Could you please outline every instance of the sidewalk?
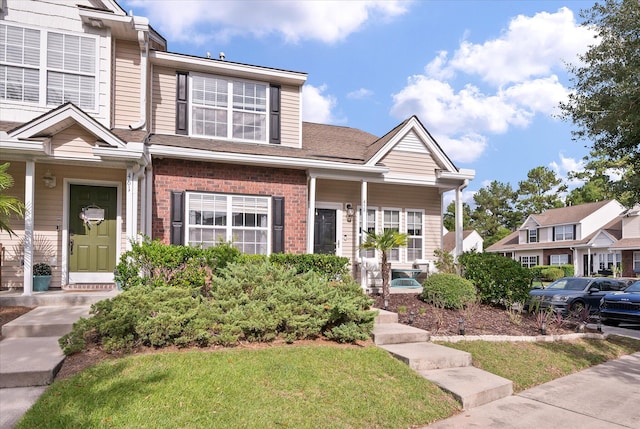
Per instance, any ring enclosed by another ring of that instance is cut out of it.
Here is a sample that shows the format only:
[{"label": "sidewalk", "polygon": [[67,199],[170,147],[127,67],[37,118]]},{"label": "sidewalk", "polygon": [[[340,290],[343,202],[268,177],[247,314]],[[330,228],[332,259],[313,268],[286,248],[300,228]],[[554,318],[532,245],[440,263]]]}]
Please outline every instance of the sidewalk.
[{"label": "sidewalk", "polygon": [[635,353],[555,380],[479,407],[464,411],[456,416],[440,421],[426,427],[430,429],[476,428],[534,429],[545,428],[583,429],[626,428],[640,428],[640,408],[637,403],[640,396],[640,353]]}]

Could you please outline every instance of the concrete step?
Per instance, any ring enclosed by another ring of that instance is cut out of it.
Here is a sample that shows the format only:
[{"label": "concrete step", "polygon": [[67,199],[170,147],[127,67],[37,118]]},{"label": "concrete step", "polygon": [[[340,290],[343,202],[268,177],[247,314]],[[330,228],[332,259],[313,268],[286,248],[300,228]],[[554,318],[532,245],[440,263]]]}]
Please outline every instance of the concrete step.
[{"label": "concrete step", "polygon": [[417,371],[425,378],[435,383],[441,388],[453,394],[465,410],[476,407],[512,395],[513,391],[513,383],[509,380],[471,366],[466,367]]},{"label": "concrete step", "polygon": [[82,317],[89,317],[90,306],[78,306],[74,307],[60,306],[46,306],[36,308],[25,314],[2,326],[2,338],[9,338],[32,337],[45,337],[62,336],[71,331],[73,323]]},{"label": "concrete step", "polygon": [[398,315],[399,314],[388,311],[381,309],[373,309],[378,311],[378,314],[374,322],[375,324],[396,323],[398,323]]},{"label": "concrete step", "polygon": [[0,367],[0,388],[28,387],[33,386],[42,386],[50,384],[59,370],[65,358],[63,353],[58,344],[58,337],[37,337],[33,338],[6,338],[0,341],[0,355],[2,363]]},{"label": "concrete step", "polygon": [[413,369],[417,371],[471,366],[472,358],[470,353],[431,343],[421,342],[423,343],[412,343],[381,345],[380,347],[390,352],[394,357],[407,364]]},{"label": "concrete step", "polygon": [[67,306],[90,305],[105,299],[113,298],[121,292],[116,290],[108,291],[76,292],[59,289],[49,289],[48,291],[42,292],[34,292],[29,296],[22,295],[22,291],[0,291],[0,306],[26,306],[30,307],[43,306]]},{"label": "concrete step", "polygon": [[395,323],[384,323],[375,325],[373,331],[374,344],[379,345],[410,343],[425,342],[429,340],[430,332],[403,324]]}]

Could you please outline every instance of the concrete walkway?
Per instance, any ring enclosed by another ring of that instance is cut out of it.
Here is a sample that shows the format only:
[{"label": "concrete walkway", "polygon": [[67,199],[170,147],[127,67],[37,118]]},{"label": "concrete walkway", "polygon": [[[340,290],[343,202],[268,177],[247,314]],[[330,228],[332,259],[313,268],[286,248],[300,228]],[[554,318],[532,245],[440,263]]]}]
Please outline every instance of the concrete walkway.
[{"label": "concrete walkway", "polygon": [[71,331],[73,325],[78,319],[89,315],[90,304],[116,295],[118,291],[104,292],[75,292],[54,291],[35,293],[31,296],[22,296],[20,292],[0,292],[0,306],[37,306],[35,309],[2,326],[2,339],[0,343],[0,429],[10,429],[14,427],[25,412],[35,403],[55,377],[65,358],[57,342],[60,337]]}]

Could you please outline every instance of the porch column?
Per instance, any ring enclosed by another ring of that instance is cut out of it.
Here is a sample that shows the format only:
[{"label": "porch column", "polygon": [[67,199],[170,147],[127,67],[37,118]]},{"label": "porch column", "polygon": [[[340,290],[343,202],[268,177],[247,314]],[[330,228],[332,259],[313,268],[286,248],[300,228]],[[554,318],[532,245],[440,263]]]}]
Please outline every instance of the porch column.
[{"label": "porch column", "polygon": [[152,212],[153,190],[153,177],[151,168],[148,165],[145,173],[146,177],[146,191],[145,206],[146,208],[144,222],[145,223],[144,228],[145,233],[149,238],[153,239],[152,222]]},{"label": "porch column", "polygon": [[[358,245],[360,246],[366,240],[365,236],[367,229],[367,206],[368,182],[362,180],[361,185],[361,204],[360,223],[358,226]],[[366,250],[360,248],[360,276],[361,286],[366,292],[367,286],[367,281],[366,270],[364,260],[366,254]]]},{"label": "porch column", "polygon": [[28,296],[32,295],[33,287],[33,246],[34,224],[34,191],[35,161],[26,161],[25,172],[25,201],[24,228],[23,283],[23,295]]},{"label": "porch column", "polygon": [[465,180],[463,184],[456,189],[455,202],[456,200],[455,219],[455,238],[456,254],[453,256],[457,259],[463,252],[463,211],[462,190],[467,186],[468,182]]},{"label": "porch column", "polygon": [[588,248],[588,254],[587,263],[588,267],[587,272],[587,276],[591,276],[592,265],[591,254],[590,248]]},{"label": "porch column", "polygon": [[307,254],[313,254],[314,244],[314,230],[315,212],[316,190],[316,177],[310,177],[309,184],[308,216],[307,223],[308,226],[307,231]]}]

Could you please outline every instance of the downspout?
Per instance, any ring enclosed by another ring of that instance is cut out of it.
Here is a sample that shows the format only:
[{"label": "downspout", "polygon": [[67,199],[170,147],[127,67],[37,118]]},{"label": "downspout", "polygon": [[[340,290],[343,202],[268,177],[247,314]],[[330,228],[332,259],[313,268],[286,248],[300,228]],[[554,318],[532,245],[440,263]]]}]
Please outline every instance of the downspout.
[{"label": "downspout", "polygon": [[[140,48],[140,86],[141,84],[140,93],[140,119],[137,123],[129,125],[130,130],[138,130],[144,128],[146,124],[146,99],[147,89],[148,47],[147,32],[143,30],[138,30],[138,41]],[[136,18],[132,17],[134,27]]]}]

